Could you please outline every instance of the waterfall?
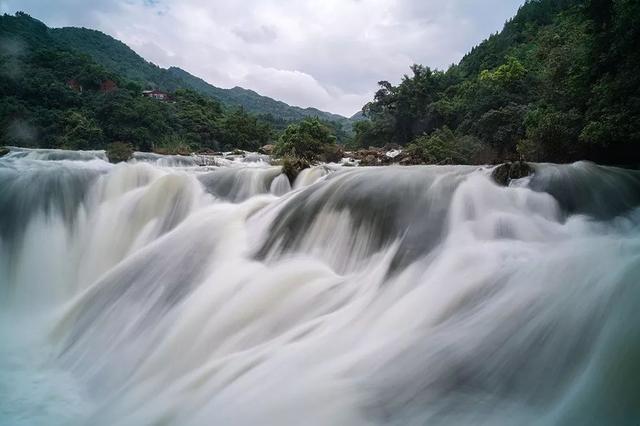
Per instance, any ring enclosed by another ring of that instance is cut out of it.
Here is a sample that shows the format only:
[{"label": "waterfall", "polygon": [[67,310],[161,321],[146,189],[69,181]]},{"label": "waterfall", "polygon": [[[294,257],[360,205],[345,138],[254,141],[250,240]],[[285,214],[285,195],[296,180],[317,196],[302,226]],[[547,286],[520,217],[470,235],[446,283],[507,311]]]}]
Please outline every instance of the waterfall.
[{"label": "waterfall", "polygon": [[568,425],[637,424],[640,420],[640,280],[640,172],[582,162],[566,165],[536,164],[534,174],[503,187],[493,182],[490,167],[456,166],[366,167],[317,166],[303,171],[293,183],[265,158],[223,159],[201,168],[189,157],[137,154],[132,162],[110,165],[102,152],[12,149],[0,164],[0,424],[15,425],[255,425],[510,425],[517,424]]}]

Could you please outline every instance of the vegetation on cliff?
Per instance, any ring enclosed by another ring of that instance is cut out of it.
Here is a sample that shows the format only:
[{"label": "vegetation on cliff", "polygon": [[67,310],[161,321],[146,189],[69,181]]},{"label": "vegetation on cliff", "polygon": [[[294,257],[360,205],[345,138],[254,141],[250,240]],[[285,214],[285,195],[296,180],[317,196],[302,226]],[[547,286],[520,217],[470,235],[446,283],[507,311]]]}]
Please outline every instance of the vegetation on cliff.
[{"label": "vegetation on cliff", "polygon": [[585,159],[606,163],[640,163],[640,6],[640,2],[632,0],[528,0],[498,34],[494,34],[467,54],[460,63],[442,71],[419,65],[411,66],[411,75],[405,75],[400,84],[394,85],[383,81],[373,100],[362,109],[369,119],[355,124],[355,146],[381,146],[393,142],[423,154],[428,162],[439,162],[449,157],[455,162],[490,162],[518,159],[561,162]]}]

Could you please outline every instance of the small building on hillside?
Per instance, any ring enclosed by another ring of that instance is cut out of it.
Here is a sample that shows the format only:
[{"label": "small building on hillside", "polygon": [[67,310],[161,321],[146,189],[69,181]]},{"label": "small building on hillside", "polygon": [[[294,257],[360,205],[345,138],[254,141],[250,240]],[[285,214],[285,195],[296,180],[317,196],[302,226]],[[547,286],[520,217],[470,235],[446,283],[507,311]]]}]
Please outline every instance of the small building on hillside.
[{"label": "small building on hillside", "polygon": [[143,96],[148,97],[153,99],[162,100],[164,101],[169,100],[169,94],[165,92],[160,91],[156,89],[152,90],[146,90],[142,92]]}]

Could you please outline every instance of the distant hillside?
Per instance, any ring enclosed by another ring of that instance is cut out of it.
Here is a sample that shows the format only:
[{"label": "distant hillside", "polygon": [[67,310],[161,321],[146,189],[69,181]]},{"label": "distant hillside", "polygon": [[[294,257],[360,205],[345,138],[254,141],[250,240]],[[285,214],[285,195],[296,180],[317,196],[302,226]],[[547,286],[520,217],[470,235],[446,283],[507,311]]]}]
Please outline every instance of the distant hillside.
[{"label": "distant hillside", "polygon": [[316,116],[324,120],[338,122],[347,122],[347,118],[339,115],[326,112],[313,108],[302,108],[290,105],[259,94],[253,91],[237,87],[226,89],[216,87],[182,69],[175,67],[165,69],[157,66],[145,60],[125,44],[99,31],[83,28],[66,27],[50,30],[51,36],[59,42],[67,47],[88,55],[107,69],[139,83],[145,87],[151,87],[169,91],[173,91],[179,88],[190,88],[201,94],[214,97],[227,106],[240,106],[249,112],[264,116],[268,119],[286,121],[296,121],[309,116]]},{"label": "distant hillside", "polygon": [[184,82],[191,88],[201,93],[218,98],[222,102],[227,105],[234,106],[241,106],[248,111],[258,114],[265,115],[271,115],[276,118],[289,121],[298,120],[308,116],[317,117],[325,120],[338,122],[348,120],[346,117],[322,111],[315,108],[303,108],[295,106],[291,106],[285,103],[259,94],[254,91],[242,88],[237,86],[231,89],[224,89],[216,87],[178,67],[170,67],[167,71],[174,77]]},{"label": "distant hillside", "polygon": [[89,55],[93,60],[107,69],[117,74],[141,84],[145,88],[156,88],[167,91],[172,91],[186,86],[184,82],[170,73],[154,64],[145,60],[125,44],[99,31],[83,28],[67,28],[49,29],[50,36],[62,46]]},{"label": "distant hillside", "polygon": [[353,115],[349,118],[350,120],[355,122],[358,121],[366,120],[367,119],[362,111],[359,111]]},{"label": "distant hillside", "polygon": [[[278,137],[269,124],[242,109],[224,109],[218,100],[181,87],[186,85],[168,72],[143,61],[123,44],[111,39],[101,47],[99,43],[106,39],[99,33],[85,30],[81,39],[72,31],[51,31],[42,23],[19,11],[15,16],[0,15],[0,145],[9,145],[51,148],[82,149],[104,149],[110,146],[129,146],[138,150],[166,153],[187,153],[203,150],[208,151],[231,150],[236,148],[254,151]],[[169,101],[141,95],[140,78],[173,88]],[[95,52],[108,67],[99,64],[95,58],[70,47],[71,41],[94,47]],[[136,73],[138,77],[137,82],[128,77]]]}]

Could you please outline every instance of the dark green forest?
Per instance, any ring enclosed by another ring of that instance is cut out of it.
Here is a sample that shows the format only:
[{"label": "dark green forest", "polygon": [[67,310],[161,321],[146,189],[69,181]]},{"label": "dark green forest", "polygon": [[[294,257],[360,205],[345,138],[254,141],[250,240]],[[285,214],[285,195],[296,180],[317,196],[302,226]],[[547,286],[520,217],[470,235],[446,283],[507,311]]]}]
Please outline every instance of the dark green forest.
[{"label": "dark green forest", "polygon": [[218,101],[189,89],[177,88],[170,93],[170,99],[164,101],[141,96],[144,86],[96,63],[91,57],[70,49],[51,36],[50,30],[42,23],[20,12],[15,17],[6,15],[0,18],[0,37],[2,41],[0,63],[0,127],[2,138],[0,144],[54,148],[83,149],[99,149],[113,142],[124,142],[139,150],[184,153],[202,149],[219,150],[241,149],[256,150],[274,138],[271,126],[240,108],[226,108]]},{"label": "dark green forest", "polygon": [[414,64],[398,86],[382,81],[373,101],[362,109],[370,120],[356,123],[355,147],[383,146],[391,142],[403,146],[426,162],[486,163],[517,159],[560,162],[588,159],[604,163],[640,164],[640,2],[636,0],[530,0],[525,3],[499,34],[494,34],[472,50],[457,64],[444,71]]},{"label": "dark green forest", "polygon": [[259,94],[253,91],[239,87],[225,89],[214,86],[178,67],[162,68],[148,62],[123,43],[99,31],[83,28],[68,27],[49,30],[49,34],[56,42],[89,56],[95,61],[107,69],[139,84],[144,87],[151,87],[170,92],[180,88],[192,89],[202,95],[213,97],[228,107],[241,107],[248,112],[259,116],[263,120],[282,130],[290,123],[309,117],[318,117],[326,121],[333,121],[346,124],[348,119],[339,115],[329,113],[313,108],[302,108],[290,105]]}]

